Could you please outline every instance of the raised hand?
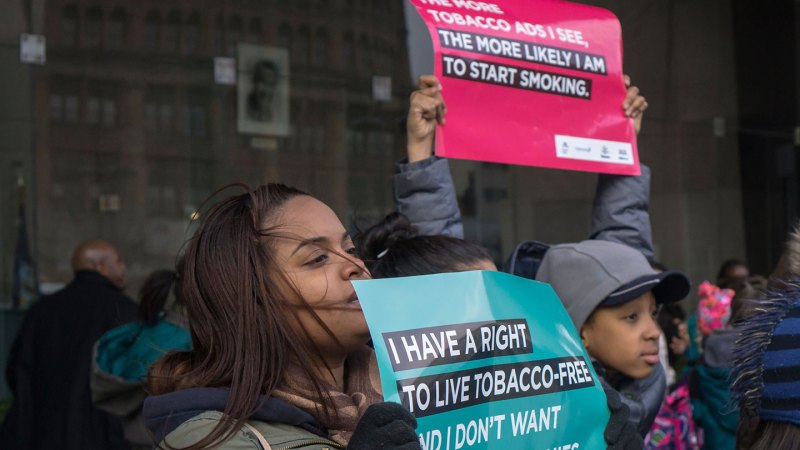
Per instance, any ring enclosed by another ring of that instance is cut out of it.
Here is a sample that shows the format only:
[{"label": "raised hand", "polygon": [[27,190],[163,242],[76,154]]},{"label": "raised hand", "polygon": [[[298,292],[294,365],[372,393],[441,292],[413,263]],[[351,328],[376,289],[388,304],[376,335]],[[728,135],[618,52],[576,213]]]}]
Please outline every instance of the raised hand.
[{"label": "raised hand", "polygon": [[644,111],[648,108],[649,104],[644,97],[640,95],[638,87],[631,85],[631,78],[627,75],[623,75],[624,80],[627,88],[626,96],[623,102],[622,107],[626,116],[632,118],[634,121],[634,126],[636,134],[638,135],[641,128],[642,118]]},{"label": "raised hand", "polygon": [[441,85],[438,79],[432,75],[423,75],[418,78],[418,89],[410,95],[410,104],[407,121],[408,157],[410,163],[428,158],[432,155],[436,124],[445,125],[446,107],[441,94]]}]

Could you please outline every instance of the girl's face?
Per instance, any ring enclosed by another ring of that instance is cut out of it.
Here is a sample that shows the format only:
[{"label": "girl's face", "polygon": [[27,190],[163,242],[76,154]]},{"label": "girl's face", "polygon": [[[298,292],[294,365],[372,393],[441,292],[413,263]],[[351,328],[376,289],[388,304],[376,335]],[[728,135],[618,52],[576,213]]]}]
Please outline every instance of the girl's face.
[{"label": "girl's face", "polygon": [[588,353],[602,363],[607,369],[638,379],[645,378],[651,374],[655,365],[659,362],[658,353],[658,340],[661,333],[655,318],[657,307],[652,292],[647,292],[641,296],[622,305],[611,307],[597,308],[581,329],[581,338]]},{"label": "girl's face", "polygon": [[299,325],[308,331],[314,343],[325,356],[346,356],[367,343],[370,336],[361,307],[350,280],[369,278],[362,261],[355,256],[355,248],[349,235],[333,211],[323,203],[309,196],[298,196],[287,201],[276,218],[282,233],[292,237],[277,239],[275,244],[276,256],[289,280],[295,286],[284,289],[287,300],[299,306],[304,299],[335,336],[339,343],[331,337],[309,311],[298,307]]}]

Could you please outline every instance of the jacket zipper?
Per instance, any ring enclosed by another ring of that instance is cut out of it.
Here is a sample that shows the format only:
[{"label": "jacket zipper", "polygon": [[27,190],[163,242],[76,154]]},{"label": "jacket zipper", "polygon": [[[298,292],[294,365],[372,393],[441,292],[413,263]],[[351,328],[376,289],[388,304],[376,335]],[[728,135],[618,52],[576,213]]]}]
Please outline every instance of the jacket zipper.
[{"label": "jacket zipper", "polygon": [[295,442],[286,446],[275,448],[275,450],[287,450],[296,449],[304,446],[311,445],[327,445],[334,448],[341,449],[347,448],[339,444],[331,441],[320,439],[308,439]]}]

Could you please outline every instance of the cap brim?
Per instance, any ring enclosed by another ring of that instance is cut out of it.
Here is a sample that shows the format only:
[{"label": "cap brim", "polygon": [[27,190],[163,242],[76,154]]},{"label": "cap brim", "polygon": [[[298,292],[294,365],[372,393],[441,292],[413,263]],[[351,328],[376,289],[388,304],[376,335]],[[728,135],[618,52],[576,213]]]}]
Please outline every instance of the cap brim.
[{"label": "cap brim", "polygon": [[666,271],[648,275],[638,278],[632,282],[620,287],[601,302],[599,306],[616,306],[626,303],[639,297],[647,292],[652,291],[657,304],[669,303],[679,301],[688,296],[691,286],[689,279],[683,273],[676,271]]},{"label": "cap brim", "polygon": [[661,276],[661,280],[652,290],[657,303],[662,304],[676,302],[684,299],[689,295],[691,288],[691,283],[687,276],[683,273],[678,271],[667,271],[657,274]]}]

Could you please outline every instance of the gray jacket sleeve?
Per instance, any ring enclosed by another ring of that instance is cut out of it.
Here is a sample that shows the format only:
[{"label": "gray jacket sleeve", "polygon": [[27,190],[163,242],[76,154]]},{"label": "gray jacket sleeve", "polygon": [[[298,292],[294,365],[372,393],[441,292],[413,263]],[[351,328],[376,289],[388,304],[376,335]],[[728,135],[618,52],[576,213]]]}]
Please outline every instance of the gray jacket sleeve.
[{"label": "gray jacket sleeve", "polygon": [[590,239],[597,239],[620,243],[639,250],[649,260],[654,257],[651,226],[649,212],[650,178],[650,170],[647,166],[641,165],[641,176],[624,176],[603,174],[599,176],[593,207]]},{"label": "gray jacket sleeve", "polygon": [[396,173],[393,178],[393,190],[396,209],[407,217],[422,235],[445,235],[462,238],[464,234],[461,216],[454,187],[447,160],[433,156],[427,159],[413,163],[402,160],[396,164]]}]

